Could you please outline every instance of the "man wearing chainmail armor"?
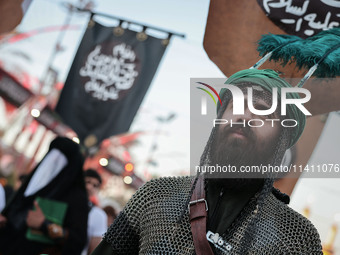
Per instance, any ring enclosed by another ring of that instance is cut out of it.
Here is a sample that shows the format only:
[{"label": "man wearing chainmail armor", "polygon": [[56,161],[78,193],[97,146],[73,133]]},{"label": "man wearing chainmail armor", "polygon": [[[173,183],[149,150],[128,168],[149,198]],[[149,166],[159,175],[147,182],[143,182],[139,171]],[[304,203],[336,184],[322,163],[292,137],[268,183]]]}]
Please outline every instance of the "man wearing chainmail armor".
[{"label": "man wearing chainmail armor", "polygon": [[[189,255],[196,254],[305,254],[323,254],[319,234],[310,221],[289,207],[289,197],[273,188],[274,176],[269,176],[258,178],[229,178],[224,173],[211,175],[207,174],[195,177],[174,177],[162,178],[149,181],[137,191],[105,234],[103,240],[92,254],[118,255],[123,254],[177,254]],[[269,116],[255,116],[246,105],[244,115],[232,115],[232,94],[228,89],[221,89],[222,106],[218,108],[217,118],[231,120],[235,122],[251,119],[280,119],[274,122],[263,121],[264,125],[259,128],[247,126],[240,128],[240,125],[217,125],[213,128],[206,146],[200,160],[200,166],[215,165],[235,165],[238,169],[242,166],[266,165],[279,166],[286,150],[295,144],[303,132],[306,116],[293,104],[287,105],[287,115],[281,115],[280,107]],[[249,69],[238,72],[230,77],[225,83],[239,87],[246,96],[249,87],[253,88],[253,105],[257,110],[269,109],[272,104],[272,89],[277,87],[278,99],[280,101],[280,89],[292,87],[272,70]],[[194,209],[190,200],[201,178],[206,201],[206,230],[197,228],[205,233],[212,253],[199,250],[193,237],[190,209]],[[285,119],[293,119],[298,121],[296,127],[283,127],[279,122]],[[299,98],[298,94],[290,93],[288,97]]]}]

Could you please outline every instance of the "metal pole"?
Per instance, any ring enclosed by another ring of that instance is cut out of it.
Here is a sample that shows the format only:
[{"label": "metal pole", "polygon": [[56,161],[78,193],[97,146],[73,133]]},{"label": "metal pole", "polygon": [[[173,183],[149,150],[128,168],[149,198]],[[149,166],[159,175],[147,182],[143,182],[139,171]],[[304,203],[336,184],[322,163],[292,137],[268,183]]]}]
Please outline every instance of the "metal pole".
[{"label": "metal pole", "polygon": [[87,12],[91,13],[91,17],[92,16],[96,15],[108,18],[117,20],[131,24],[133,24],[148,28],[149,29],[151,29],[169,34],[175,36],[182,37],[180,38],[185,38],[185,34],[183,34],[171,31],[157,27],[143,23],[138,22],[120,17],[119,16],[115,16],[103,13],[93,12],[91,10],[76,8],[78,10],[83,12]]}]

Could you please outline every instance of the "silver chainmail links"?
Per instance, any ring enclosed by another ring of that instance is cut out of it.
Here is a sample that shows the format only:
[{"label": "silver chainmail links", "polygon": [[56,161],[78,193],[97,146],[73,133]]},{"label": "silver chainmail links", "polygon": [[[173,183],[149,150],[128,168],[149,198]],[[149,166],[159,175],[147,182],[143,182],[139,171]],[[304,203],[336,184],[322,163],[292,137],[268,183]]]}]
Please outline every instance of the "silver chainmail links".
[{"label": "silver chainmail links", "polygon": [[[177,220],[185,204],[191,185],[192,177],[173,177],[152,180],[139,189],[115,221],[110,227],[104,237],[105,242],[110,243],[114,254],[149,254],[189,255],[195,254],[189,220],[187,211],[181,223],[177,225]],[[254,197],[241,212],[239,216],[223,236],[226,241],[232,245],[232,250],[228,253],[216,250],[216,254],[306,254],[322,254],[320,241],[318,233],[314,226],[305,218],[294,211],[270,193],[262,206],[261,215],[256,221],[252,241],[246,244],[248,249],[247,253],[243,253],[241,244],[250,223],[260,212],[258,204],[258,196]]]}]

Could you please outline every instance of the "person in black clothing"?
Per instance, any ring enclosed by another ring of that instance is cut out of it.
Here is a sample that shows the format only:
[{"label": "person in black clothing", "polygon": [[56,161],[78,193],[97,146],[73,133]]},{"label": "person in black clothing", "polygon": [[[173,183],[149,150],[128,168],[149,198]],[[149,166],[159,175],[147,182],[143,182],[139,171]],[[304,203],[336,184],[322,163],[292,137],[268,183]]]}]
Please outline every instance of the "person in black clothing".
[{"label": "person in black clothing", "polygon": [[[50,254],[69,254],[75,255],[80,254],[86,243],[86,237],[88,210],[88,201],[84,181],[82,168],[84,160],[80,152],[79,146],[70,139],[63,137],[58,137],[51,142],[49,150],[43,159],[27,178],[12,199],[3,210],[2,215],[7,218],[7,222],[5,226],[0,229],[0,255],[19,255],[23,254],[28,255],[32,255],[44,253]],[[46,219],[36,200],[39,197],[65,203],[67,207],[64,220],[62,226],[56,224]],[[34,231],[40,231],[53,240],[53,244],[48,244],[41,242],[30,240],[25,236],[29,227]]]}]

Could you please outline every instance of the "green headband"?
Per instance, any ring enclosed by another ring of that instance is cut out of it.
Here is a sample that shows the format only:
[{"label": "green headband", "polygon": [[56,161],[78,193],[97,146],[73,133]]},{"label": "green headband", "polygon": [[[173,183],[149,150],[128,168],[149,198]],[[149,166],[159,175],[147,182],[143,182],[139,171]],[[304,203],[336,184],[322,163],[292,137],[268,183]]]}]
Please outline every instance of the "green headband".
[{"label": "green headband", "polygon": [[[258,85],[271,93],[273,87],[282,88],[291,88],[292,86],[283,79],[279,77],[278,73],[273,70],[267,69],[262,70],[254,69],[247,69],[238,72],[229,77],[225,84],[229,84],[238,85],[236,84],[247,82]],[[291,119],[295,119],[298,123],[296,127],[291,127],[291,138],[289,147],[293,146],[298,140],[302,134],[305,126],[306,121],[306,117],[295,105],[289,104],[287,107],[287,116]],[[295,99],[299,99],[301,97],[296,93],[287,93],[287,98]],[[222,88],[219,94],[221,99],[227,90],[226,88]],[[278,89],[278,95],[280,99],[281,91],[282,90]],[[217,112],[219,109],[219,103],[218,105]]]}]

